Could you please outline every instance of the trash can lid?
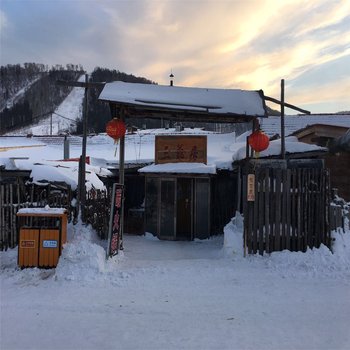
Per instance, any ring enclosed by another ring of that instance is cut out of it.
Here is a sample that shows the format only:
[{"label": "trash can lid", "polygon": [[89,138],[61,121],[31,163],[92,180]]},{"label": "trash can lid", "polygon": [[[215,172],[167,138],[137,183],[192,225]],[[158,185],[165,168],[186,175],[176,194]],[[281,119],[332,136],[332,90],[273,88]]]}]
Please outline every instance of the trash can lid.
[{"label": "trash can lid", "polygon": [[38,215],[42,216],[49,215],[49,216],[56,215],[62,215],[66,213],[66,209],[64,208],[51,208],[48,206],[44,206],[46,207],[36,208],[22,208],[18,210],[17,215]]}]

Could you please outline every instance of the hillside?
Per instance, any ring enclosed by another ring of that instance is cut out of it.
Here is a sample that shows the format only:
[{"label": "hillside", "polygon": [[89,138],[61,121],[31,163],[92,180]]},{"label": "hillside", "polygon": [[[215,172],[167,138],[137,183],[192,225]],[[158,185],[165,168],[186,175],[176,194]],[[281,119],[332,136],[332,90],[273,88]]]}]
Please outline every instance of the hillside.
[{"label": "hillside", "polygon": [[[82,133],[82,120],[84,89],[56,85],[57,80],[77,81],[85,73],[80,65],[69,64],[65,67],[58,65],[51,68],[41,64],[26,63],[22,66],[18,64],[1,67],[0,102],[0,134],[39,134]],[[109,106],[98,101],[100,89],[89,89],[88,122],[88,132],[104,132],[106,123],[111,118]],[[153,84],[151,80],[114,70],[97,67],[89,76],[89,81],[109,82],[118,80],[128,82]],[[149,121],[147,126],[152,127],[161,126],[159,121]],[[129,122],[141,127],[139,120]]]},{"label": "hillside", "polygon": [[69,80],[76,80],[83,74],[83,67],[76,65],[68,64],[64,67],[59,65],[54,66],[50,68],[41,64],[27,63],[23,66],[19,65],[12,65],[2,66],[0,70],[1,74],[0,93],[0,133],[3,134],[31,124],[40,121],[59,106],[72,90],[72,87],[59,86],[55,83],[58,79]]}]

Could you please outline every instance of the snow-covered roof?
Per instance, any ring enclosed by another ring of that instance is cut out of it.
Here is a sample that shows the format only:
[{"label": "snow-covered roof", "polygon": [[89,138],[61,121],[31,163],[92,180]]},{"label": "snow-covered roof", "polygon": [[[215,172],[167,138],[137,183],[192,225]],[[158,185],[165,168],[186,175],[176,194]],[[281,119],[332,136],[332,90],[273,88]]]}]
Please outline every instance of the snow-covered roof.
[{"label": "snow-covered roof", "polygon": [[208,165],[201,163],[183,163],[179,163],[153,164],[140,169],[139,172],[146,173],[177,173],[206,174],[216,174],[216,165]]},{"label": "snow-covered roof", "polygon": [[[287,136],[292,134],[296,131],[304,128],[309,125],[318,124],[330,125],[335,126],[341,126],[350,128],[350,114],[313,114],[309,115],[285,115],[285,135]],[[261,120],[260,124],[263,131],[270,136],[277,134],[281,135],[280,122],[280,116],[270,116],[262,120]]]},{"label": "snow-covered roof", "polygon": [[[114,103],[121,106],[128,106],[128,114],[133,112],[133,117],[137,117],[137,111],[143,110],[149,117],[156,117],[151,113],[176,113],[181,116],[183,120],[198,120],[199,117],[206,120],[213,119],[210,121],[226,121],[231,120],[232,122],[250,120],[255,117],[267,117],[266,112],[263,91],[247,91],[235,89],[217,89],[195,88],[146,84],[126,83],[118,81],[106,84],[99,97],[100,100]],[[166,117],[173,118],[171,114]],[[136,109],[135,114],[132,109]],[[142,118],[146,117],[143,113]]]},{"label": "snow-covered roof", "polygon": [[[200,173],[213,174],[219,169],[232,169],[232,163],[245,158],[246,146],[246,138],[250,131],[238,137],[233,133],[220,134],[196,129],[187,128],[183,131],[179,132],[174,129],[163,129],[141,130],[133,134],[127,134],[125,138],[125,159],[126,167],[130,164],[141,167],[154,162],[155,148],[155,136],[159,134],[174,135],[190,135],[207,134],[207,165],[195,163],[181,163],[144,168],[143,172],[159,172]],[[44,181],[57,182],[67,182],[74,190],[78,182],[78,161],[63,162],[63,138],[54,138],[54,143],[48,142],[49,138],[40,138],[43,147],[25,147],[37,143],[37,140],[32,140],[25,137],[0,137],[0,144],[4,150],[0,155],[0,165],[10,168],[14,166],[20,170],[31,170],[31,176],[36,184]],[[113,139],[104,134],[87,138],[87,154],[90,158],[90,165],[86,165],[86,172],[87,188],[104,188],[97,175],[101,176],[112,175],[108,169],[118,168],[119,152],[118,145],[115,145]],[[288,137],[286,141],[286,153],[297,153],[323,151],[324,148],[299,142],[296,137]],[[260,153],[260,157],[267,157],[280,155],[280,140],[271,141],[268,149]],[[81,142],[78,142],[79,137],[74,137],[70,145],[70,158],[78,158],[81,154]],[[13,157],[13,162],[8,160]]]}]

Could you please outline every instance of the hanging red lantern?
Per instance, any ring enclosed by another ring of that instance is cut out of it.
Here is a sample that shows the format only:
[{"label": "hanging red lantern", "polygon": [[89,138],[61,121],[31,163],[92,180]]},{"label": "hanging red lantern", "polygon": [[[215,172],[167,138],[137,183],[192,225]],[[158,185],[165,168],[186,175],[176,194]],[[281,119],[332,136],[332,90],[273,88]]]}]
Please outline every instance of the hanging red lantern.
[{"label": "hanging red lantern", "polygon": [[258,153],[267,149],[269,145],[269,137],[264,133],[260,130],[255,130],[248,138],[248,142],[251,147],[257,154],[258,156]]},{"label": "hanging red lantern", "polygon": [[125,123],[121,119],[115,118],[114,118],[108,122],[106,126],[106,131],[107,135],[111,137],[116,141],[124,136],[126,132],[126,127]]}]

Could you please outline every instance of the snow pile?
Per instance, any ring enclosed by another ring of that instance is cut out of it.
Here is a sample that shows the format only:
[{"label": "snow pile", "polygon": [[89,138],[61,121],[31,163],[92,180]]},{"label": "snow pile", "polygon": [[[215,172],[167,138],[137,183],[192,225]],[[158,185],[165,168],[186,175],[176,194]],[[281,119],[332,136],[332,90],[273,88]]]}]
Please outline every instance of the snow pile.
[{"label": "snow pile", "polygon": [[[346,229],[344,232],[340,229],[331,233],[333,243],[331,251],[327,246],[321,244],[320,248],[308,248],[306,252],[293,252],[286,250],[279,252],[266,253],[262,256],[258,254],[246,256],[248,257],[242,260],[243,255],[243,218],[238,212],[235,217],[224,227],[224,244],[223,249],[225,257],[233,257],[245,263],[249,263],[258,266],[264,266],[269,269],[279,271],[284,277],[290,275],[294,276],[303,273],[310,275],[325,275],[331,277],[349,278],[350,274],[350,228]],[[347,222],[346,227],[350,227]]]},{"label": "snow pile", "polygon": [[68,243],[65,244],[63,251],[56,268],[55,277],[56,280],[85,281],[93,281],[99,279],[104,279],[107,270],[106,265],[106,254],[105,250],[98,242],[95,233],[89,226],[85,226],[79,222],[75,227],[71,223],[68,231],[72,234],[68,239]]},{"label": "snow pile", "polygon": [[344,233],[346,234],[333,231],[332,236],[335,240],[335,241],[332,247],[333,253],[325,245],[321,245],[320,248],[307,249],[306,253],[300,252],[293,252],[285,251],[272,253],[264,262],[268,268],[279,271],[284,277],[291,276],[293,277],[304,273],[310,276],[326,276],[329,278],[341,278],[345,280],[348,280],[350,276],[350,258],[349,254],[350,244],[350,231]]},{"label": "snow pile", "polygon": [[224,254],[227,256],[235,255],[238,256],[242,256],[243,252],[243,218],[239,212],[236,212],[236,216],[224,227]]},{"label": "snow pile", "polygon": [[0,167],[2,167],[7,170],[17,170],[17,168],[13,159],[7,158],[0,158]]}]

